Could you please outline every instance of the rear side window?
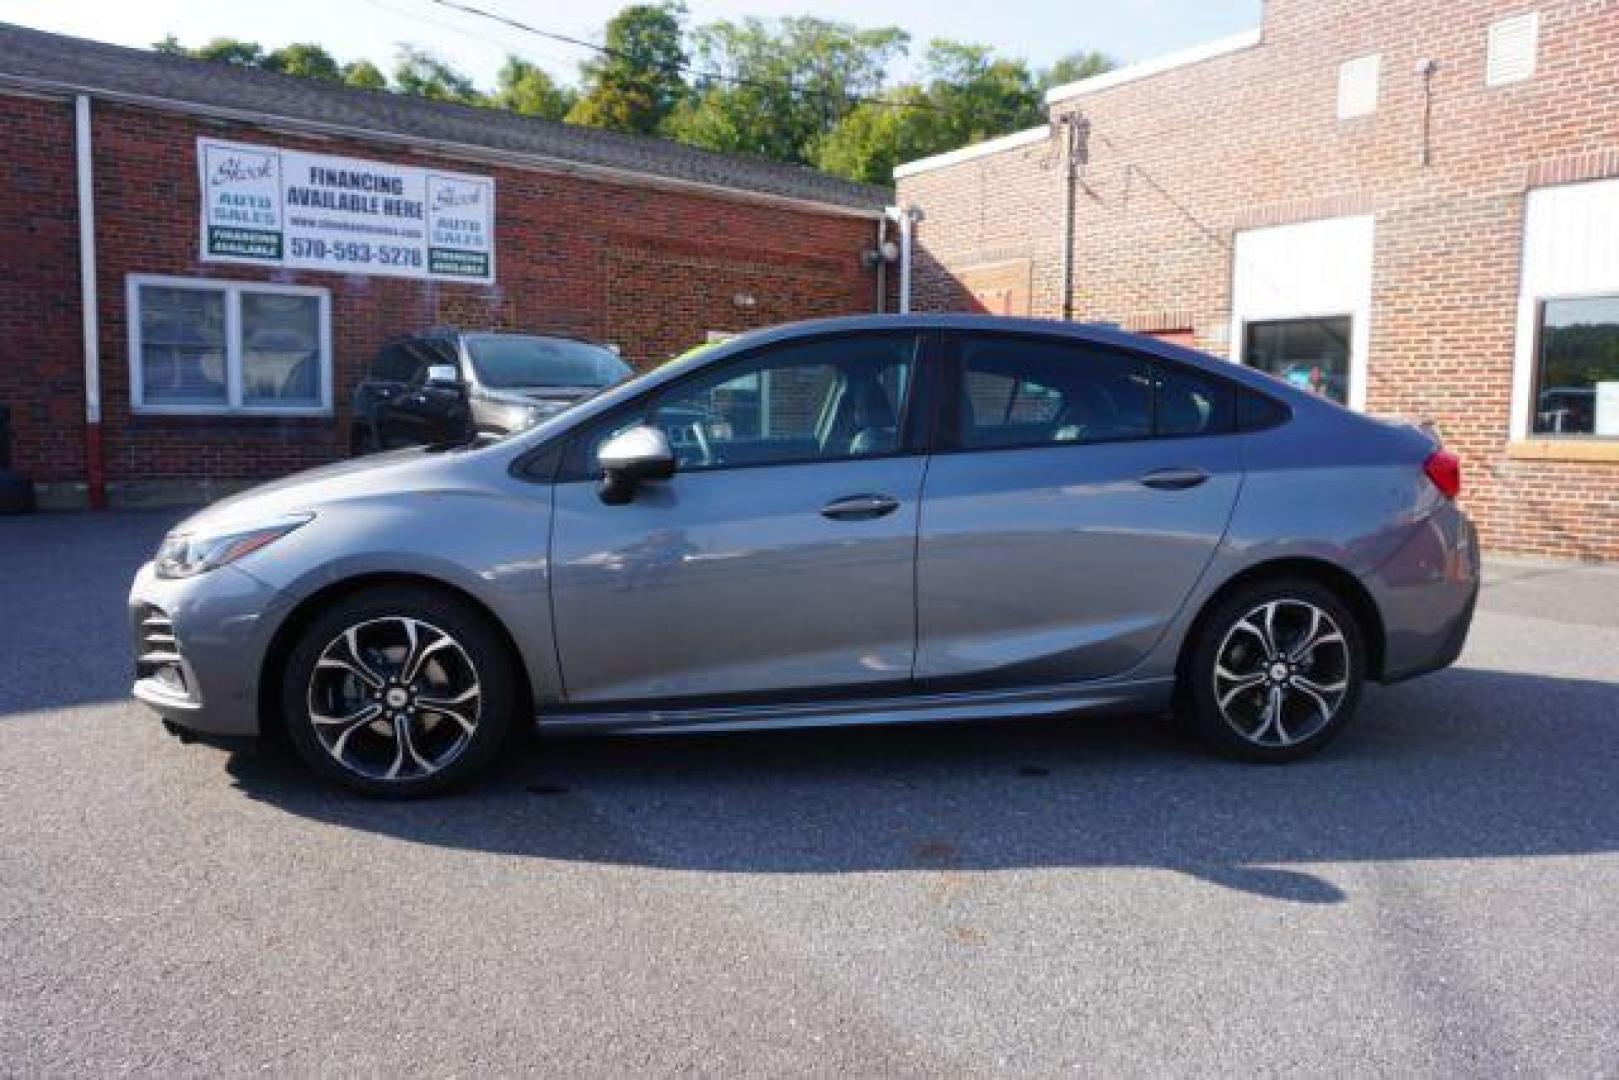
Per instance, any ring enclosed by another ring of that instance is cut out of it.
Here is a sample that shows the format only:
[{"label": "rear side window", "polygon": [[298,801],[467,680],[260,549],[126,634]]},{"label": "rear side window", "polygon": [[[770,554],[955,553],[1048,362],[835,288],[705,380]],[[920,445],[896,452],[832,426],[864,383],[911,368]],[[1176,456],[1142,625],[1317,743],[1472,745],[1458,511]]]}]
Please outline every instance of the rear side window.
[{"label": "rear side window", "polygon": [[1155,433],[1160,436],[1189,436],[1227,433],[1233,429],[1234,389],[1223,381],[1178,368],[1166,366],[1160,370],[1156,385],[1156,420]]},{"label": "rear side window", "polygon": [[970,449],[1087,443],[1148,437],[1152,431],[1153,372],[1146,362],[1124,355],[1065,343],[1009,337],[964,337],[960,342],[962,380],[958,404],[957,428],[962,447]]},{"label": "rear side window", "polygon": [[1289,419],[1290,413],[1286,406],[1263,394],[1245,390],[1239,394],[1236,409],[1236,422],[1237,430],[1245,432],[1262,430],[1278,426]]}]

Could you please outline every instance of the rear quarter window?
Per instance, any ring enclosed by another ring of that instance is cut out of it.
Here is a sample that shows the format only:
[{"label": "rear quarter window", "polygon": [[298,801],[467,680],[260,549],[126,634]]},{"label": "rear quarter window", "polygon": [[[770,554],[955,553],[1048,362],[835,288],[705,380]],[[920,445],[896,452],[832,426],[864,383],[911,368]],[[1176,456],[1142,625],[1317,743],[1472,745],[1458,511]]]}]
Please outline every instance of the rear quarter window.
[{"label": "rear quarter window", "polygon": [[1266,395],[1250,390],[1241,390],[1236,405],[1236,429],[1242,432],[1259,431],[1279,426],[1291,418],[1291,412],[1285,405]]}]

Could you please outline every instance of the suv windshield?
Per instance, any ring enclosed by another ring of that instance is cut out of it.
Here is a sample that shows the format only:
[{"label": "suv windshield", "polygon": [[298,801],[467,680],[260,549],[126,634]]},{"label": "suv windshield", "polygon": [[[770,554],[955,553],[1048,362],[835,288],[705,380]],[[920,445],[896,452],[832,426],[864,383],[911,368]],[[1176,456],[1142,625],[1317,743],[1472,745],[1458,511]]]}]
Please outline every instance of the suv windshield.
[{"label": "suv windshield", "polygon": [[492,389],[547,387],[606,387],[631,375],[631,369],[611,351],[603,347],[567,339],[540,336],[488,335],[468,338],[466,344],[480,383]]}]

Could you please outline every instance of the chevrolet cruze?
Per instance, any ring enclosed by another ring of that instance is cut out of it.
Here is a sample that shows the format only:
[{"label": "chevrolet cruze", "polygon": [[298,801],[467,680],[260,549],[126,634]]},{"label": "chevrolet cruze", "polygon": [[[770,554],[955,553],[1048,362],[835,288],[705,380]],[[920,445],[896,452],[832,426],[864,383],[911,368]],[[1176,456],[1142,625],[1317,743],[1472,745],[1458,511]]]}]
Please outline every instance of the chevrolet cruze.
[{"label": "chevrolet cruze", "polygon": [[1421,428],[1362,416],[1260,373],[1167,344],[1099,327],[970,316],[844,318],[755,332],[625,382],[509,438],[397,451],[314,470],[218,503],[177,526],[135,580],[129,606],[138,662],[133,693],[182,734],[246,737],[279,728],[317,774],[369,794],[432,794],[478,774],[523,724],[548,732],[653,732],[1026,717],[1104,710],[1177,713],[1219,751],[1264,763],[1294,760],[1319,749],[1345,729],[1366,681],[1393,682],[1450,664],[1465,640],[1480,577],[1474,530],[1456,505],[1458,461]]}]

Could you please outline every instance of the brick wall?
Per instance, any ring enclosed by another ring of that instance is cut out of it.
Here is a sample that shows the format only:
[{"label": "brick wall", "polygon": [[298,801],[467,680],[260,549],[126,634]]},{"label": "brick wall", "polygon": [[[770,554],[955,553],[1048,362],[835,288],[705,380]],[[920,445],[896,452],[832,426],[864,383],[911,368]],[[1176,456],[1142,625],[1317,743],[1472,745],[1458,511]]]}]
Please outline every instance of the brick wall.
[{"label": "brick wall", "polygon": [[[1190,325],[1200,345],[1223,356],[1228,351],[1233,234],[1240,229],[1358,213],[1376,215],[1368,393],[1370,411],[1432,418],[1466,463],[1468,508],[1494,549],[1590,558],[1619,559],[1619,461],[1528,461],[1508,456],[1508,422],[1525,193],[1530,184],[1619,175],[1619,1],[1446,0],[1268,0],[1261,45],[1057,104],[1079,110],[1089,128],[1075,220],[1075,316],[1144,328]],[[972,308],[955,275],[976,265],[1022,256],[1033,260],[1033,312],[1059,314],[1062,162],[1052,144],[1040,143],[900,179],[899,199],[920,205],[917,308]],[[1484,81],[1486,27],[1492,20],[1527,10],[1542,13],[1537,69],[1530,81],[1488,89]],[[1335,117],[1338,65],[1373,51],[1383,55],[1378,107],[1372,115],[1342,122]],[[1422,165],[1423,59],[1435,59],[1429,165]]]},{"label": "brick wall", "polygon": [[84,407],[77,222],[74,205],[73,112],[71,104],[34,98],[5,97],[0,114],[0,242],[0,404],[10,407],[14,465],[39,480],[65,480],[83,475]]},{"label": "brick wall", "polygon": [[[105,448],[108,481],[113,486],[195,479],[231,480],[274,476],[331,459],[346,450],[351,390],[380,343],[401,333],[446,323],[482,328],[557,330],[621,344],[627,360],[641,367],[703,340],[708,329],[735,330],[790,318],[871,311],[876,279],[859,261],[875,240],[874,220],[427,155],[376,142],[305,137],[97,101],[93,118]],[[494,176],[496,180],[496,285],[486,286],[206,263],[198,261],[199,210],[195,144],[199,135]],[[135,273],[317,285],[331,290],[335,418],[163,417],[131,414],[125,294],[126,276]],[[18,97],[0,94],[0,128],[7,152],[0,169],[0,326],[10,355],[0,367],[0,397],[17,412],[17,467],[39,481],[82,481],[84,432],[71,102]]]}]

